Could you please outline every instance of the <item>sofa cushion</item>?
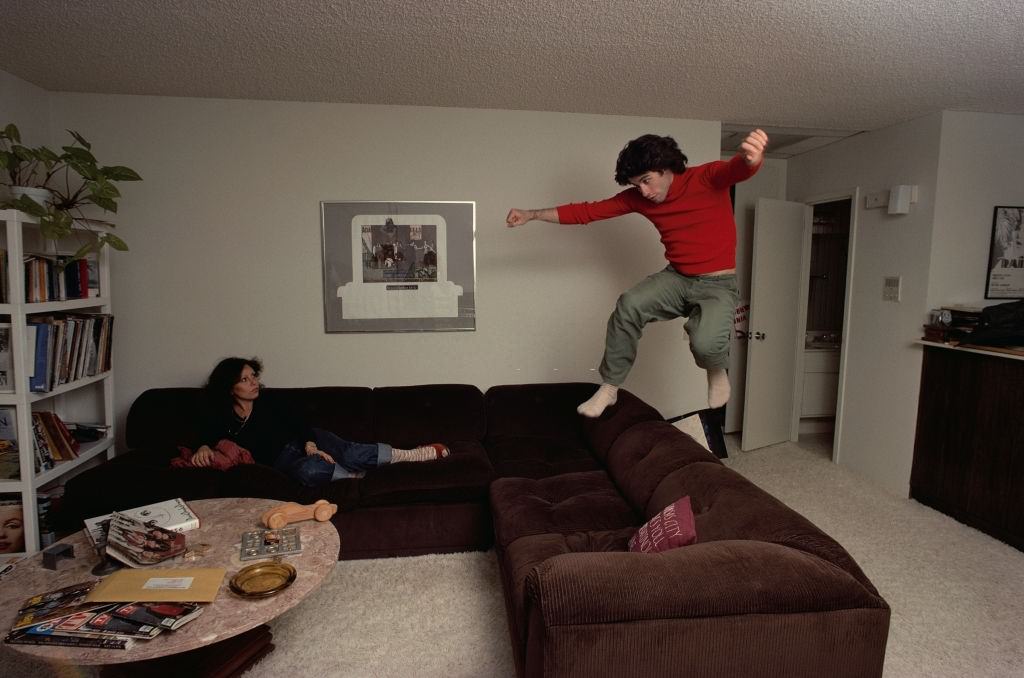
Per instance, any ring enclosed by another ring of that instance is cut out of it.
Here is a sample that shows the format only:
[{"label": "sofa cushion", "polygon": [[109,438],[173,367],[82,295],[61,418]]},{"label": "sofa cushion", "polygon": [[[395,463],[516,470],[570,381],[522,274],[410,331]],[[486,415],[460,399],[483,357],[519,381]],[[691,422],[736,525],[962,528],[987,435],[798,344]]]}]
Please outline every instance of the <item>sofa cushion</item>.
[{"label": "sofa cushion", "polygon": [[589,446],[597,458],[604,462],[611,448],[621,434],[640,422],[664,421],[663,417],[652,407],[625,389],[619,389],[616,404],[607,408],[599,418],[583,418],[584,433]]},{"label": "sofa cushion", "polygon": [[144,391],[131,403],[125,425],[125,441],[129,450],[157,450],[174,447],[180,444],[191,446],[199,437],[199,426],[202,421],[201,415],[204,401],[202,388],[158,388]]},{"label": "sofa cushion", "polygon": [[591,396],[596,389],[596,385],[583,383],[552,383],[494,386],[487,390],[485,397],[487,416],[487,438],[528,436],[562,441],[575,448],[587,448],[583,431],[583,418],[576,411],[576,407]]},{"label": "sofa cushion", "polygon": [[494,518],[496,543],[502,548],[524,536],[551,533],[566,533],[621,529],[638,525],[637,516],[602,470],[554,476],[539,480],[524,478],[502,478],[493,482],[490,489],[491,503]]},{"label": "sofa cushion", "polygon": [[653,515],[682,495],[689,495],[693,509],[698,543],[728,540],[742,540],[772,543],[792,548],[818,557],[846,571],[876,596],[877,592],[846,550],[804,517],[736,472],[719,463],[694,463],[667,475],[653,494],[647,508],[648,515]]},{"label": "sofa cushion", "polygon": [[603,468],[586,446],[575,442],[554,438],[524,435],[498,435],[487,438],[487,452],[498,477],[521,477],[538,479],[560,474],[599,470]]},{"label": "sofa cushion", "polygon": [[486,428],[486,419],[483,394],[476,386],[452,384],[433,384],[429,385],[377,388],[373,390],[373,441],[386,442],[398,447],[407,448],[427,443],[440,442],[449,445],[461,441],[483,441]]},{"label": "sofa cushion", "polygon": [[351,482],[358,486],[358,507],[407,504],[423,502],[455,502],[478,501],[485,504],[488,496],[488,488],[493,478],[493,469],[481,444],[473,441],[458,441],[449,444],[450,454],[447,458],[423,462],[411,462],[392,464],[369,470],[363,478],[345,482]]},{"label": "sofa cushion", "polygon": [[673,425],[663,421],[650,421],[636,424],[619,436],[609,452],[607,460],[609,474],[638,514],[649,516],[648,511],[651,496],[667,474],[696,462],[720,463],[717,458],[690,437],[680,431]]},{"label": "sofa cushion", "polygon": [[615,530],[608,530],[568,533],[553,533],[524,536],[511,543],[504,551],[501,561],[504,586],[511,614],[512,634],[518,643],[524,643],[526,631],[523,608],[525,600],[525,582],[531,571],[552,557],[567,553],[592,552],[620,552],[626,549],[628,539],[633,533],[633,528],[623,528]]},{"label": "sofa cushion", "polygon": [[683,497],[668,506],[641,526],[629,541],[628,547],[630,551],[648,553],[662,552],[691,544],[696,540],[693,514],[689,497]]},{"label": "sofa cushion", "polygon": [[345,439],[356,442],[376,442],[372,425],[372,390],[365,387],[327,387],[283,388],[266,388],[266,395],[274,397],[297,416],[308,426],[328,430]]}]

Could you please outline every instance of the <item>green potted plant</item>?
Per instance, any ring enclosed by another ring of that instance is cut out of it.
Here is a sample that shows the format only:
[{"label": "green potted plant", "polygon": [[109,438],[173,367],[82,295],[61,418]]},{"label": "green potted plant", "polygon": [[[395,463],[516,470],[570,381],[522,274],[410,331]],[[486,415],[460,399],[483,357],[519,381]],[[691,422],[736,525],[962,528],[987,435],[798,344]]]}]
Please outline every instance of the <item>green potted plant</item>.
[{"label": "green potted plant", "polygon": [[[108,221],[87,218],[82,209],[92,205],[116,214],[120,195],[116,182],[142,180],[135,170],[122,166],[101,166],[93,155],[91,144],[75,131],[67,130],[74,140],[71,145],[63,146],[60,154],[44,146],[32,148],[22,145],[19,129],[13,124],[8,124],[0,133],[0,170],[6,173],[12,196],[1,207],[17,209],[38,218],[42,236],[55,241],[70,235],[76,222],[94,234],[72,257],[78,259],[107,245],[122,252],[128,249],[123,240],[109,231],[114,225]],[[49,192],[32,194],[33,188]]]}]

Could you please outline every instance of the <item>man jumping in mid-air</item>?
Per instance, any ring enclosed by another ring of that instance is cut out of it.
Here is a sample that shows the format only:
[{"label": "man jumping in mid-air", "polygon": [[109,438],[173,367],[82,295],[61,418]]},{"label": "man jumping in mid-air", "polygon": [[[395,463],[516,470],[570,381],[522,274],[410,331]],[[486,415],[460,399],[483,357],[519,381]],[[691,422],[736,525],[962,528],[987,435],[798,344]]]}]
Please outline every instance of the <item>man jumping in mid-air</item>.
[{"label": "man jumping in mid-air", "polygon": [[729,400],[730,388],[727,373],[731,332],[738,297],[735,272],[736,230],[729,194],[730,187],[753,176],[762,164],[768,136],[757,128],[745,138],[737,155],[727,162],[717,161],[686,168],[687,159],[673,138],[647,134],[629,142],[617,157],[615,182],[631,187],[606,200],[533,210],[511,209],[507,216],[507,226],[514,227],[535,220],[564,224],[583,224],[636,212],[648,218],[659,231],[669,265],[621,295],[608,322],[604,356],[599,369],[603,382],[595,394],[577,408],[580,414],[595,418],[616,401],[618,388],[625,380],[634,362],[643,327],[649,322],[687,317],[685,325],[696,364],[707,371],[709,407],[721,407]]}]

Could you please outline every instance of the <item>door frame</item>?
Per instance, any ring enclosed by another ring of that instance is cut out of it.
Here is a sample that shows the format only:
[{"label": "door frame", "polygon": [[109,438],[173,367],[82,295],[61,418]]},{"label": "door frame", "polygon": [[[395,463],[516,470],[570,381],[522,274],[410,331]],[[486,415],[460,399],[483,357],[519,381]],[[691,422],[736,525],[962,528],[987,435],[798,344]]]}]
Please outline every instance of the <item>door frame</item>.
[{"label": "door frame", "polygon": [[[848,198],[851,202],[846,277],[844,296],[843,328],[841,337],[836,409],[832,448],[832,463],[840,463],[843,438],[842,434],[844,422],[844,407],[848,361],[847,341],[851,333],[855,261],[857,226],[860,210],[860,186],[848,190],[818,194],[798,200],[812,207],[817,204],[840,201]],[[801,279],[805,288],[801,296],[801,327],[806,328],[807,298],[809,293],[810,249],[813,225],[809,225],[805,234],[804,258],[801,263]],[[799,401],[794,406],[795,417],[794,440],[797,440],[799,423]],[[799,366],[801,373],[803,369],[803,346],[799,346]]]}]

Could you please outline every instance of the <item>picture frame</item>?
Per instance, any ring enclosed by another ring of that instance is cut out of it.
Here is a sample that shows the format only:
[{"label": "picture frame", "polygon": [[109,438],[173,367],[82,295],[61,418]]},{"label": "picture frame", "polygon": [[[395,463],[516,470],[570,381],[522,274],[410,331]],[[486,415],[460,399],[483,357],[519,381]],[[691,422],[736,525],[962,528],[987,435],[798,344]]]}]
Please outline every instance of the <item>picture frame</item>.
[{"label": "picture frame", "polygon": [[1024,299],[1024,222],[1024,206],[995,206],[994,210],[985,291],[985,299]]},{"label": "picture frame", "polygon": [[386,332],[475,331],[475,201],[321,201],[324,319],[326,332]]}]

